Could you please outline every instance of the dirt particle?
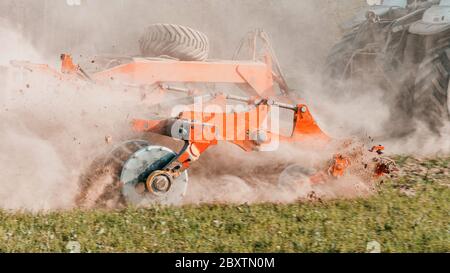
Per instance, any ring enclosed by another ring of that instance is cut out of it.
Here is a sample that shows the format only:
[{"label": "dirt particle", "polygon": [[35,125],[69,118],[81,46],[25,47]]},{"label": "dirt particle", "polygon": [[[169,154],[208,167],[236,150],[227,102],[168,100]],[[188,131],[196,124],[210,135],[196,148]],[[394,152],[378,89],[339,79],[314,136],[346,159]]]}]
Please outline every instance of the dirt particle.
[{"label": "dirt particle", "polygon": [[105,140],[106,144],[110,144],[114,141],[113,140],[112,136],[107,135],[106,137],[105,135]]}]

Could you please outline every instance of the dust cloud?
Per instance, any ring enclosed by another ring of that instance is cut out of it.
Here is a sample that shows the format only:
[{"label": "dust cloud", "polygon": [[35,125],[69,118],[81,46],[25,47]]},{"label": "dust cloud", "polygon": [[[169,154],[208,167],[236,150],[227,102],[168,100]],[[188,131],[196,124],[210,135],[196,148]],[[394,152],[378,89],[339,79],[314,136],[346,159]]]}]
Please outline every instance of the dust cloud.
[{"label": "dust cloud", "polygon": [[363,197],[374,193],[375,185],[371,179],[372,173],[369,168],[365,169],[364,164],[371,161],[371,156],[368,152],[359,159],[363,161],[354,160],[352,169],[345,178],[320,181],[313,183],[307,175],[316,175],[321,171],[326,172],[333,154],[337,151],[344,152],[341,148],[342,143],[338,141],[326,147],[302,144],[282,144],[277,151],[261,155],[260,153],[246,153],[230,144],[222,145],[207,152],[193,168],[191,178],[193,182],[188,190],[185,203],[232,203],[236,204],[245,203],[262,203],[266,202],[281,203],[288,203],[300,201],[314,201],[341,198]]},{"label": "dust cloud", "polygon": [[[18,209],[43,210],[69,208],[73,206],[74,198],[77,193],[79,176],[95,157],[109,149],[111,145],[104,140],[106,136],[118,142],[132,136],[130,123],[135,114],[143,117],[147,116],[145,103],[140,92],[133,92],[119,88],[104,88],[87,84],[80,85],[74,82],[64,82],[38,70],[24,70],[9,66],[2,70],[2,84],[0,102],[2,121],[0,125],[0,164],[1,172],[0,207],[6,209]],[[45,60],[23,36],[4,25],[0,29],[0,34],[9,39],[3,40],[3,47],[9,50],[0,52],[2,63],[10,57],[20,60]]]}]

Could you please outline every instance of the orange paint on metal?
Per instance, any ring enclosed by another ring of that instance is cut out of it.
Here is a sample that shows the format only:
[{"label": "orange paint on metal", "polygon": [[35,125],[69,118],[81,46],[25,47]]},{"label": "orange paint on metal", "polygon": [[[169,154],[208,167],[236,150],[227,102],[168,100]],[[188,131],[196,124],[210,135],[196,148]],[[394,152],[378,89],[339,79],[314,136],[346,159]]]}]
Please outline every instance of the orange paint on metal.
[{"label": "orange paint on metal", "polygon": [[267,97],[274,96],[272,72],[271,66],[261,62],[234,62],[230,61],[214,62],[193,62],[166,60],[136,60],[135,62],[118,66],[111,69],[94,74],[92,77],[95,81],[102,82],[114,79],[139,85],[151,85],[162,82],[205,83],[225,83],[248,84],[254,89],[255,95],[262,97]]},{"label": "orange paint on metal", "polygon": [[335,177],[335,178],[342,177],[346,174],[345,173],[346,169],[351,165],[350,159],[346,158],[340,154],[336,154],[334,157],[332,165],[329,167],[328,172],[329,175]]},{"label": "orange paint on metal", "polygon": [[314,137],[316,139],[328,141],[331,138],[325,134],[320,128],[316,122],[308,108],[305,104],[297,104],[297,110],[294,117],[295,124],[294,127],[292,139],[296,141],[301,140],[308,138]]},{"label": "orange paint on metal", "polygon": [[77,73],[79,69],[78,66],[77,66],[74,64],[71,56],[67,54],[61,54],[61,62],[62,60],[61,72],[64,73],[70,74],[71,73]]},{"label": "orange paint on metal", "polygon": [[168,120],[144,120],[134,119],[132,122],[132,127],[135,132],[149,132],[162,135],[166,135],[166,132],[168,124]]},{"label": "orange paint on metal", "polygon": [[[263,123],[269,112],[269,107],[265,105],[260,105],[249,111],[236,113],[218,113],[196,112],[192,111],[180,113],[179,118],[184,120],[197,121],[197,123],[206,125],[207,126],[199,125],[193,127],[191,134],[191,141],[218,141],[216,140],[232,142],[247,151],[255,150],[254,149],[256,145],[251,138],[251,133],[260,130]],[[214,132],[210,131],[214,129]]]},{"label": "orange paint on metal", "polygon": [[378,146],[374,146],[368,151],[373,152],[375,152],[381,155],[385,149],[385,147],[381,145],[376,145]]},{"label": "orange paint on metal", "polygon": [[11,61],[11,64],[13,67],[26,69],[33,72],[34,71],[42,72],[49,75],[53,76],[58,79],[62,79],[63,75],[56,70],[50,67],[46,64],[36,64],[25,61]]}]

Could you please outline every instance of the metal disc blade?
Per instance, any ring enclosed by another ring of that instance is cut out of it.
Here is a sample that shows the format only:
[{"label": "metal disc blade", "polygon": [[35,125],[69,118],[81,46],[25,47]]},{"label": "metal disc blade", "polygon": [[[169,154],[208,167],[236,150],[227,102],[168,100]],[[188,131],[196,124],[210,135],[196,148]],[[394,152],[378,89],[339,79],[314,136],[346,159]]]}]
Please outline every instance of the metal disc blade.
[{"label": "metal disc blade", "polygon": [[136,186],[140,183],[145,182],[145,180],[151,172],[164,168],[176,155],[173,151],[165,147],[159,146],[149,146],[139,150],[133,154],[124,165],[121,173],[120,180],[123,184],[123,188],[122,191],[127,203],[139,206],[146,206],[154,204],[169,205],[179,205],[182,201],[187,188],[188,178],[187,171],[185,171],[178,177],[174,181],[168,192],[162,195],[155,195],[149,192],[142,193]]}]

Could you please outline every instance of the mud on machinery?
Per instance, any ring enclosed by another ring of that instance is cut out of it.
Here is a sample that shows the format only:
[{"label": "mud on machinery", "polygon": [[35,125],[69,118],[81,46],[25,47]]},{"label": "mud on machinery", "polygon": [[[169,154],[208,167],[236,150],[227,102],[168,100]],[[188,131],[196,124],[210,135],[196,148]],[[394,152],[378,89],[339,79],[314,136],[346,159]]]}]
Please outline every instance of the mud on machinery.
[{"label": "mud on machinery", "polygon": [[[115,182],[121,189],[123,198],[129,203],[136,205],[163,204],[179,204],[182,200],[186,190],[188,179],[188,170],[206,150],[222,141],[233,143],[248,152],[265,151],[275,142],[288,143],[306,143],[310,142],[318,148],[325,147],[333,141],[319,127],[306,104],[295,97],[288,87],[267,36],[263,31],[259,30],[251,33],[242,43],[235,55],[239,55],[247,42],[249,46],[250,58],[246,61],[229,60],[221,61],[206,60],[209,43],[205,35],[189,28],[175,25],[158,25],[150,26],[149,31],[141,41],[142,57],[126,58],[111,58],[105,61],[105,65],[93,73],[88,72],[72,62],[72,58],[66,54],[61,55],[62,68],[60,73],[44,65],[37,65],[24,62],[14,62],[15,67],[37,70],[52,74],[61,81],[84,82],[108,86],[117,84],[140,88],[149,87],[161,93],[175,92],[184,93],[187,100],[196,95],[206,101],[205,105],[218,105],[224,107],[231,101],[245,105],[247,109],[239,112],[215,111],[197,111],[188,109],[171,118],[145,119],[134,119],[132,126],[134,131],[144,134],[155,134],[183,142],[182,148],[176,152],[166,147],[140,140],[132,140],[119,145],[109,154],[105,164],[112,164],[117,178]],[[342,151],[330,156],[330,162],[320,170],[307,174],[310,183],[333,183],[334,180],[346,175],[352,164],[361,164],[358,160],[354,161],[361,151],[351,150],[352,142],[344,141],[340,147]],[[370,163],[365,166],[371,180],[391,172],[395,164],[391,161],[381,156],[384,147],[376,146],[371,149]],[[173,83],[225,83],[238,85],[247,95],[241,96],[215,91],[206,94],[202,91],[174,86]],[[292,111],[291,133],[284,135],[267,123],[273,113],[280,109]],[[229,126],[229,121],[238,126]]]}]

